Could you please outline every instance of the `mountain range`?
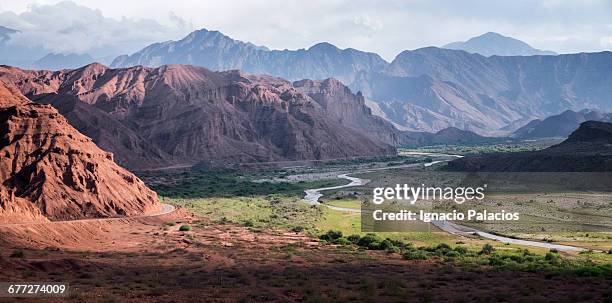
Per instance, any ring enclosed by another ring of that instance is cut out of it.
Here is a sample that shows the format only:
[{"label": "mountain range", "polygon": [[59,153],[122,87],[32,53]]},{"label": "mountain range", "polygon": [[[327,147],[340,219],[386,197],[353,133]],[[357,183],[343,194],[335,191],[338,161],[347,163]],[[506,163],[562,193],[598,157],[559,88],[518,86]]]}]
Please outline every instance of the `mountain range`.
[{"label": "mountain range", "polygon": [[[464,51],[430,47],[402,52],[389,63],[376,54],[352,49],[340,49],[329,43],[319,43],[307,49],[293,50],[274,50],[230,38],[219,32],[202,29],[193,32],[180,40],[152,44],[133,54],[116,57],[110,67],[130,67],[134,66],[157,67],[167,64],[189,64],[219,71],[237,69],[254,74],[268,74],[293,81],[335,78],[365,98],[367,107],[372,108],[372,113],[384,118],[403,131],[434,133],[450,127],[469,131],[488,136],[506,135],[532,120],[553,115],[569,109],[593,108],[605,112],[612,111],[612,102],[608,97],[612,92],[612,88],[609,84],[612,79],[612,53],[608,52],[559,55],[501,56],[485,56]],[[496,40],[515,45],[517,41],[491,32],[470,40],[493,45]],[[67,57],[63,55],[48,55],[46,60],[38,60],[41,66],[58,68]],[[387,143],[412,143],[414,138],[396,138]]]},{"label": "mountain range", "polygon": [[237,69],[250,73],[274,75],[290,80],[335,78],[345,83],[351,83],[358,72],[363,71],[376,71],[381,70],[387,65],[386,61],[376,54],[350,49],[340,49],[329,43],[319,43],[307,49],[291,50],[272,50],[249,43],[235,40],[217,31],[209,31],[204,28],[191,33],[181,40],[152,44],[131,55],[119,56],[111,63],[111,67],[127,67],[139,65],[154,67],[169,64],[185,64],[205,67],[209,69],[219,71]]},{"label": "mountain range", "polygon": [[444,45],[443,48],[459,50],[463,50],[472,53],[476,53],[487,57],[496,55],[499,56],[520,56],[543,55],[556,55],[555,52],[536,49],[532,47],[528,44],[520,40],[510,37],[504,36],[500,34],[492,32],[489,32],[462,42],[455,42]]},{"label": "mountain range", "polygon": [[598,111],[587,110],[583,110],[576,112],[571,110],[567,110],[560,114],[548,117],[542,120],[536,119],[529,122],[529,123],[513,132],[512,137],[519,139],[536,139],[538,138],[567,137],[575,130],[579,127],[582,122],[589,121],[593,121],[612,122],[612,113],[602,113]]},{"label": "mountain range", "polygon": [[498,134],[505,127],[518,121],[526,122],[534,118],[552,115],[568,109],[594,108],[609,112],[612,103],[609,97],[612,93],[612,52],[574,54],[553,56],[498,56],[486,57],[461,51],[430,47],[401,53],[381,72],[363,72],[350,87],[362,91],[365,96],[375,101],[380,109],[391,122],[414,129],[436,130],[451,126],[484,134]]},{"label": "mountain range", "polygon": [[[494,56],[488,57],[463,51],[430,47],[401,52],[392,62],[387,62],[376,54],[350,49],[340,49],[328,43],[320,43],[308,49],[278,51],[235,40],[215,31],[199,30],[180,40],[153,44],[131,55],[120,56],[113,61],[111,67],[125,67],[140,65],[155,67],[165,64],[192,64],[215,70],[239,69],[246,72],[270,74],[291,80],[337,78],[355,91],[360,91],[377,109],[375,113],[384,117],[402,129],[435,132],[451,126],[487,135],[506,134],[509,126],[523,124],[535,118],[544,117],[569,109],[594,108],[604,111],[612,110],[612,103],[608,97],[612,89],[609,85],[611,77],[612,53],[608,52],[560,55],[508,56]],[[484,34],[485,39],[493,34]]]},{"label": "mountain range", "polygon": [[92,64],[75,70],[49,71],[30,71],[7,67],[0,68],[0,79],[13,83],[29,98],[39,103],[52,104],[80,131],[92,138],[98,145],[116,155],[117,162],[132,169],[140,169],[200,163],[215,166],[239,162],[264,162],[285,160],[326,159],[394,154],[398,131],[385,120],[372,114],[365,105],[363,96],[354,94],[337,80],[312,81],[306,80],[294,83],[277,77],[247,74],[239,71],[212,72],[206,68],[182,65],[170,65],[157,68],[137,67],[114,69],[98,64]]}]

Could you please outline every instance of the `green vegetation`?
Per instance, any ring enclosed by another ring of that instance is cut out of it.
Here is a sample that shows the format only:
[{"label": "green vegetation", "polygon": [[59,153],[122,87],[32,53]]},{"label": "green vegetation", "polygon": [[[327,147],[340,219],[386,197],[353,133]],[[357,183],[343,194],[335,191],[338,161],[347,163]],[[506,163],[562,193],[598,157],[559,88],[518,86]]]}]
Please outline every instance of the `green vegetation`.
[{"label": "green vegetation", "polygon": [[390,156],[368,157],[360,157],[349,159],[345,159],[328,161],[326,164],[331,166],[334,165],[349,165],[364,164],[378,162],[388,162],[386,166],[391,166],[409,164],[423,162],[419,157],[408,157],[399,155],[397,156]]},{"label": "green vegetation", "polygon": [[388,238],[383,239],[380,235],[373,233],[368,233],[363,236],[353,235],[345,238],[341,231],[331,230],[319,236],[321,240],[338,245],[351,245],[368,250],[382,250],[394,253],[400,253],[405,260],[419,260],[440,259],[447,262],[453,262],[459,265],[466,265],[489,266],[500,269],[535,271],[544,271],[550,274],[572,273],[581,276],[612,277],[612,263],[598,263],[586,258],[569,258],[561,256],[556,250],[551,250],[543,255],[533,253],[526,249],[517,248],[512,250],[496,251],[493,245],[487,243],[483,245],[479,252],[460,245],[453,247],[445,243],[427,247],[415,247],[412,243]]},{"label": "green vegetation", "polygon": [[181,225],[179,228],[179,231],[189,231],[191,230],[191,226],[186,224],[185,225]]},{"label": "green vegetation", "polygon": [[309,188],[334,186],[338,185],[345,184],[346,180],[327,180],[307,182],[303,181],[291,183],[289,182],[253,182],[254,176],[243,172],[226,170],[222,171],[209,171],[194,169],[190,170],[161,172],[143,172],[138,175],[154,190],[161,196],[172,198],[184,198],[234,197],[257,196],[272,194],[295,195],[302,195],[304,190]]},{"label": "green vegetation", "polygon": [[[490,266],[503,269],[544,270],[551,273],[570,272],[582,275],[603,276],[610,275],[611,254],[589,252],[578,255],[569,255],[537,248],[532,253],[513,245],[496,242],[490,244],[477,237],[458,239],[455,235],[429,230],[430,226],[423,223],[425,228],[412,232],[386,232],[368,233],[361,230],[361,214],[329,209],[324,206],[311,206],[302,201],[303,189],[340,185],[347,180],[287,182],[252,182],[258,179],[272,179],[279,176],[278,172],[261,171],[245,173],[237,171],[208,172],[196,171],[150,174],[148,183],[157,190],[166,202],[186,207],[195,213],[206,217],[221,224],[232,223],[239,224],[256,230],[265,228],[290,230],[297,233],[302,232],[319,237],[321,241],[362,250],[379,250],[400,255],[409,260],[426,260],[435,259],[467,266]],[[348,208],[359,208],[364,193],[354,194],[358,192],[369,192],[368,187],[378,183],[351,189],[351,193],[326,194],[325,204]],[[385,177],[385,182],[395,182],[386,170],[383,176],[380,172],[371,172],[366,178],[375,181]],[[591,233],[587,239],[607,236]],[[445,243],[456,243],[453,247]],[[399,178],[403,172],[397,171]]]},{"label": "green vegetation", "polygon": [[304,231],[315,233],[315,226],[318,220],[322,219],[324,211],[323,207],[317,206],[310,206],[306,204],[298,197],[293,197],[281,195],[265,195],[267,196],[248,197],[216,198],[184,199],[171,200],[171,203],[186,207],[195,213],[209,218],[220,223],[237,223],[248,227],[263,228],[281,228],[298,232]]},{"label": "green vegetation", "polygon": [[416,148],[410,148],[400,149],[399,152],[405,151],[452,154],[469,155],[491,153],[499,153],[531,151],[540,150],[559,143],[564,140],[560,139],[542,139],[541,140],[493,143],[488,144],[444,145],[427,146]]}]

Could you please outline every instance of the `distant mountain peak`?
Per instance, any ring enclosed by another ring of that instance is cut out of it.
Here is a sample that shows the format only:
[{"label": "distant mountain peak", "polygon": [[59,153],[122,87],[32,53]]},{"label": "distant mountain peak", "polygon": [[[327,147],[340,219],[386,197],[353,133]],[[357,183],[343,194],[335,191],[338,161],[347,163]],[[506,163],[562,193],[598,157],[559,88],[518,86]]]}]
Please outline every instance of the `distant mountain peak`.
[{"label": "distant mountain peak", "polygon": [[35,68],[43,69],[48,70],[55,70],[68,69],[80,67],[94,62],[95,60],[88,54],[82,54],[70,53],[66,54],[56,53],[50,53],[35,61],[33,64]]},{"label": "distant mountain peak", "polygon": [[497,33],[493,32],[488,32],[463,42],[455,42],[444,45],[443,48],[462,50],[472,53],[477,53],[487,57],[495,55],[504,56],[519,56],[542,55],[555,55],[557,54],[551,51],[541,50],[534,48],[528,44],[520,40]]},{"label": "distant mountain peak", "polygon": [[377,54],[353,49],[341,49],[330,43],[324,42],[316,44],[307,49],[291,50],[273,50],[247,42],[233,39],[219,32],[200,29],[189,34],[181,40],[152,44],[131,55],[119,56],[111,63],[111,67],[127,67],[139,65],[151,67],[156,67],[166,64],[185,64],[199,66],[218,71],[225,70],[240,69],[250,73],[275,75],[291,80],[298,80],[307,78],[316,79],[324,79],[333,76],[346,83],[351,83],[359,71],[381,71],[388,63]]},{"label": "distant mountain peak", "polygon": [[309,50],[326,51],[334,51],[339,50],[339,48],[332,44],[328,42],[320,42],[310,47]]}]

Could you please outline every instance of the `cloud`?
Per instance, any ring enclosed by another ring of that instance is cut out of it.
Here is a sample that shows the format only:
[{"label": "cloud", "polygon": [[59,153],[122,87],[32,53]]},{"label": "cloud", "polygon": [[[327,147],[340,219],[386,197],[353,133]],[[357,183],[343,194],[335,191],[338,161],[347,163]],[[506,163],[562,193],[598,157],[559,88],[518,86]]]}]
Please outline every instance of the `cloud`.
[{"label": "cloud", "polygon": [[25,12],[18,14],[11,12],[0,13],[0,24],[20,30],[20,33],[11,35],[10,43],[15,46],[25,46],[31,48],[39,47],[52,52],[69,53],[67,52],[88,53],[94,56],[105,56],[134,51],[150,43],[173,39],[180,37],[192,30],[191,24],[170,12],[168,16],[173,26],[162,25],[156,21],[149,19],[123,18],[115,19],[104,16],[101,10],[93,9],[70,2],[61,2],[53,5],[31,5]]},{"label": "cloud", "polygon": [[600,39],[600,43],[602,47],[610,49],[611,47],[612,49],[612,36],[608,36],[610,37],[603,37]]},{"label": "cloud", "polygon": [[[276,49],[291,49],[306,48],[324,40],[343,48],[349,47],[378,53],[390,61],[401,51],[434,45],[439,46],[456,41],[462,41],[489,31],[493,31],[520,39],[537,48],[564,53],[610,49],[610,45],[604,37],[612,37],[612,0],[527,0],[505,1],[473,0],[315,0],[301,1],[273,0],[239,0],[217,1],[187,0],[176,1],[160,0],[135,1],[117,0],[81,0],[94,9],[70,3],[31,6],[22,13],[0,13],[0,25],[24,30],[20,43],[37,43],[58,51],[70,50],[123,53],[131,53],[150,43],[182,38],[193,28],[204,28],[220,31],[233,38]],[[23,0],[3,0],[3,7],[9,7],[10,2],[14,1],[14,7]],[[40,2],[53,2],[58,0],[26,0]]]}]

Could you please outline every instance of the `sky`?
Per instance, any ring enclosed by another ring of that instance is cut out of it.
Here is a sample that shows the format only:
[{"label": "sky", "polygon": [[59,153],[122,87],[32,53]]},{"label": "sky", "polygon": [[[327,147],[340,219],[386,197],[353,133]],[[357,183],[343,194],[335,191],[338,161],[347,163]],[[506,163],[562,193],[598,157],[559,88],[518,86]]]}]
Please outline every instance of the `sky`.
[{"label": "sky", "polygon": [[272,49],[292,49],[307,48],[319,42],[329,42],[341,48],[353,48],[377,53],[391,61],[400,51],[428,46],[439,46],[456,41],[464,41],[472,37],[491,31],[522,40],[534,47],[561,53],[592,52],[612,49],[612,0],[534,0],[496,1],[474,0],[388,0],[384,1],[368,0],[222,0],[218,1],[196,0],[120,0],[83,0],[68,2],[49,0],[1,0],[0,5],[0,25],[20,30],[11,43],[42,46],[50,51],[65,53],[88,53],[98,57],[132,53],[151,43],[179,39],[196,29],[218,30],[235,39],[266,46]]}]

